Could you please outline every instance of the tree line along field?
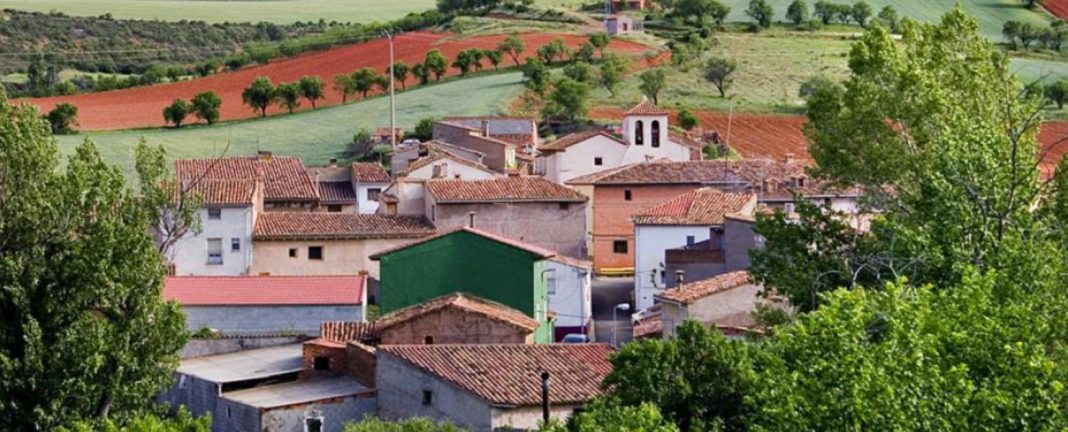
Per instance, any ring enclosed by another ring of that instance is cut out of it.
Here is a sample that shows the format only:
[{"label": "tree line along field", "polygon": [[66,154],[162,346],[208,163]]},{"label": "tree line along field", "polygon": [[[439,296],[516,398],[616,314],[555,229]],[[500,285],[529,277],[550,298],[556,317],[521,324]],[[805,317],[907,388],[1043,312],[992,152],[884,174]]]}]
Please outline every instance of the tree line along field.
[{"label": "tree line along field", "polygon": [[[133,170],[133,148],[143,137],[149,144],[166,146],[170,158],[202,158],[218,155],[225,151],[227,155],[247,155],[259,150],[270,150],[276,154],[301,157],[309,164],[319,164],[338,157],[360,128],[389,127],[389,102],[387,97],[377,97],[348,104],[264,119],[231,122],[210,126],[187,126],[180,129],[154,129],[60,135],[56,136],[62,154],[70,155],[78,144],[87,138],[92,139],[106,160],[123,168],[129,177]],[[429,117],[491,115],[503,112],[506,103],[522,91],[522,79],[519,71],[478,76],[429,85],[397,94],[397,125],[411,131],[419,120]]]}]

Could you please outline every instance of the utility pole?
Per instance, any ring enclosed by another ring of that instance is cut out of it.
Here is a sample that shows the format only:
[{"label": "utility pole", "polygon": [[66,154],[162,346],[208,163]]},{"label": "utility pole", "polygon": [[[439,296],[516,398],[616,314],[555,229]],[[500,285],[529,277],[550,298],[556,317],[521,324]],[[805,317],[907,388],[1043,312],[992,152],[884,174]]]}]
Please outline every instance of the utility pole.
[{"label": "utility pole", "polygon": [[395,93],[394,89],[395,85],[394,80],[394,36],[388,28],[385,33],[389,43],[389,76],[390,84],[389,88],[390,96],[390,130],[391,146],[395,151],[397,147],[396,136],[395,109]]}]

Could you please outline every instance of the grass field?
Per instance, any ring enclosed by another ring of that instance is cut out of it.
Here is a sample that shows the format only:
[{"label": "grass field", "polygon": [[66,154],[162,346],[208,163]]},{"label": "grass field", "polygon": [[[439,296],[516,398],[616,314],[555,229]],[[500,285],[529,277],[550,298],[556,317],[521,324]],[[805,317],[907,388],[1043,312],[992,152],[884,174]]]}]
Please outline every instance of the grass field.
[{"label": "grass field", "polygon": [[[132,169],[132,149],[142,137],[152,145],[161,144],[167,148],[170,156],[176,158],[210,157],[226,150],[226,155],[248,155],[259,149],[272,151],[276,154],[303,157],[306,163],[324,163],[339,154],[359,129],[389,126],[389,98],[378,97],[345,105],[272,117],[266,119],[231,122],[213,126],[189,126],[178,129],[151,129],[58,136],[61,153],[68,155],[87,137],[93,139],[108,162],[122,166],[129,173]],[[508,101],[522,90],[520,73],[511,72],[450,81],[397,94],[397,125],[410,130],[419,119],[430,117],[496,114],[504,110]]]},{"label": "grass field", "polygon": [[410,12],[419,12],[434,8],[436,4],[434,0],[383,1],[379,0],[0,0],[0,7],[42,12],[57,11],[70,15],[95,16],[110,13],[117,18],[144,19],[156,19],[168,21],[189,20],[200,20],[208,22],[255,22],[264,21],[285,24],[301,21],[319,21],[360,22],[383,21],[401,17]]},{"label": "grass field", "polygon": [[[113,74],[93,72],[85,72],[74,69],[67,68],[60,71],[58,75],[59,81],[67,81],[78,76],[83,75],[98,78],[105,76],[110,76],[121,79],[130,76],[126,74]],[[15,83],[24,83],[28,80],[28,76],[24,73],[12,73],[0,76],[0,82]]]}]

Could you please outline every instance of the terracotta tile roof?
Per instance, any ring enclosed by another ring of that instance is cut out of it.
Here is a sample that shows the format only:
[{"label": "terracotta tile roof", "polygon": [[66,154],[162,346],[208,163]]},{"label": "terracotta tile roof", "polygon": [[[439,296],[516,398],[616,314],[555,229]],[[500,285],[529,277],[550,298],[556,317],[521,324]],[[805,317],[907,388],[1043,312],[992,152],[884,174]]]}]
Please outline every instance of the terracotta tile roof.
[{"label": "terracotta tile roof", "polygon": [[657,303],[645,310],[645,316],[640,319],[633,327],[632,334],[635,339],[650,338],[661,338],[663,333],[662,320],[662,308],[661,304]]},{"label": "terracotta tile roof", "polygon": [[638,213],[633,216],[633,222],[638,225],[698,225],[702,226],[723,225],[726,214],[751,212],[756,206],[756,195],[747,193],[725,193],[713,188],[702,188],[684,194]]},{"label": "terracotta tile roof", "polygon": [[166,278],[163,293],[164,300],[173,300],[184,306],[266,305],[353,305],[361,303],[365,284],[365,276],[354,276],[172,276]]},{"label": "terracotta tile roof", "polygon": [[318,200],[318,188],[306,171],[300,159],[296,158],[250,156],[252,157],[234,157],[214,159],[188,159],[175,161],[177,180],[184,184],[200,181],[204,179],[219,180],[264,180],[264,200]]},{"label": "terracotta tile roof", "polygon": [[375,332],[375,326],[374,322],[351,321],[323,321],[320,326],[320,339],[328,342],[345,343],[351,341],[362,341],[374,338]]},{"label": "terracotta tile roof", "polygon": [[642,101],[638,104],[626,112],[626,115],[640,115],[644,116],[649,115],[668,115],[668,112],[658,107],[646,98],[643,95]]},{"label": "terracotta tile roof", "polygon": [[532,332],[538,327],[538,322],[524,313],[499,303],[462,293],[454,293],[427,300],[419,304],[400,309],[384,316],[375,321],[375,331],[381,331],[404,323],[421,316],[448,308],[455,308],[501,322]]},{"label": "terracotta tile roof", "polygon": [[441,238],[463,232],[475,235],[510,246],[527,252],[539,258],[546,259],[554,257],[558,255],[556,252],[523,242],[478,229],[465,226],[422,239],[408,244],[376,253],[370,257],[373,260],[378,260],[383,256],[415,246],[437,240]]},{"label": "terracotta tile roof", "polygon": [[402,175],[405,175],[420,168],[427,166],[440,161],[445,161],[454,162],[488,172],[493,173],[491,169],[484,165],[455,155],[445,151],[434,151],[432,150],[429,155],[416,160],[410,163],[408,167]]},{"label": "terracotta tile roof", "polygon": [[597,129],[590,130],[572,133],[561,137],[549,144],[539,147],[539,150],[546,153],[551,152],[562,151],[569,147],[586,141],[596,136],[604,136],[622,145],[626,145],[620,138],[604,130]]},{"label": "terracotta tile roof", "polygon": [[351,181],[321,181],[318,183],[320,196],[320,200],[322,204],[351,204],[357,202],[357,197]]},{"label": "terracotta tile roof", "polygon": [[[202,179],[187,186],[186,194],[197,194],[204,205],[229,206],[252,206],[256,184],[254,180],[229,179],[216,180],[209,179]],[[178,199],[178,190],[175,188],[175,199]]]},{"label": "terracotta tile roof", "polygon": [[670,301],[687,305],[714,294],[747,285],[751,284],[749,272],[745,271],[734,271],[736,272],[725,273],[712,278],[694,282],[687,282],[683,284],[681,288],[666,289],[654,295],[656,299]]},{"label": "terracotta tile roof", "polygon": [[493,179],[477,180],[435,179],[426,182],[427,192],[432,195],[437,203],[462,203],[481,202],[485,203],[504,202],[584,202],[588,199],[580,193],[565,186],[554,183],[541,177],[527,177],[520,176]]},{"label": "terracotta tile roof", "polygon": [[677,134],[669,131],[669,139],[674,142],[684,146],[699,150],[703,148],[704,144],[700,141],[686,136],[681,134]]},{"label": "terracotta tile roof", "polygon": [[385,215],[318,212],[264,212],[258,216],[253,232],[253,240],[337,239],[400,238],[415,238],[428,236],[434,234],[434,227],[423,217]]},{"label": "terracotta tile roof", "polygon": [[575,404],[586,403],[601,394],[601,382],[612,369],[608,359],[613,349],[605,344],[564,344],[530,345],[400,345],[379,347],[378,352],[394,356],[429,374],[463,389],[493,404],[511,406],[528,406],[541,404],[541,372],[549,372],[551,381],[550,402],[554,404]]},{"label": "terracotta tile roof", "polygon": [[592,262],[575,258],[570,257],[563,255],[556,255],[549,258],[549,260],[573,267],[588,270],[592,269]]},{"label": "terracotta tile roof", "polygon": [[355,179],[357,182],[368,183],[388,183],[392,180],[389,175],[383,167],[377,163],[355,162],[352,165]]}]

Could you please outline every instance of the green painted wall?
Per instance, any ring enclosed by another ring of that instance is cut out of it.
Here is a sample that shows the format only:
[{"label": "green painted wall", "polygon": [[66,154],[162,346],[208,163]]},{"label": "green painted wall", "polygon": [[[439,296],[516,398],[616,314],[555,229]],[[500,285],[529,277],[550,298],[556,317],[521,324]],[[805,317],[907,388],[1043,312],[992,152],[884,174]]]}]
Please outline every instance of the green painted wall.
[{"label": "green painted wall", "polygon": [[380,257],[380,280],[378,301],[383,314],[422,302],[428,299],[455,292],[464,292],[504,304],[532,316],[542,324],[535,333],[535,342],[544,343],[551,341],[552,330],[545,320],[545,310],[547,290],[541,274],[544,264],[539,258],[525,251],[464,231],[458,231],[452,234],[385,255]]}]

